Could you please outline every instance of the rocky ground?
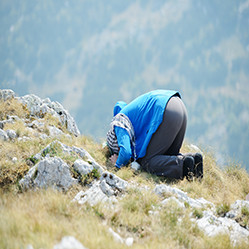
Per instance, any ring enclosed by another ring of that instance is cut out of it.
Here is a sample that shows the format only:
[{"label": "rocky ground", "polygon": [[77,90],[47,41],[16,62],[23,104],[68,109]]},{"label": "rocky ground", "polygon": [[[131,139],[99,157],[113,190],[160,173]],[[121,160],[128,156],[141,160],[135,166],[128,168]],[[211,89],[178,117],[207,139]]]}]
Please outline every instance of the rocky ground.
[{"label": "rocky ground", "polygon": [[[219,236],[219,234],[225,234],[229,236],[232,246],[236,247],[242,240],[249,246],[249,227],[248,222],[241,222],[242,217],[249,217],[249,202],[246,198],[234,201],[224,213],[218,212],[218,208],[216,204],[202,197],[198,198],[193,198],[189,196],[188,192],[184,191],[179,188],[164,182],[152,185],[140,183],[139,184],[131,179],[125,180],[112,170],[107,170],[106,165],[100,165],[84,148],[66,144],[61,141],[62,136],[70,139],[70,137],[81,136],[73,117],[65,110],[61,104],[57,102],[53,102],[48,98],[43,100],[33,94],[20,97],[16,97],[15,93],[11,90],[0,90],[0,101],[3,103],[14,99],[27,109],[29,115],[25,117],[20,117],[16,115],[4,115],[0,121],[0,139],[2,143],[10,141],[30,141],[33,137],[45,140],[49,137],[54,140],[29,158],[29,167],[18,182],[19,187],[21,192],[30,191],[36,191],[41,188],[46,189],[51,188],[61,192],[66,193],[71,188],[76,185],[82,186],[84,181],[88,178],[92,178],[71,200],[81,205],[89,205],[92,207],[99,205],[105,205],[111,210],[118,209],[119,202],[131,191],[138,191],[143,195],[153,192],[160,200],[156,206],[150,206],[148,212],[148,216],[155,217],[159,216],[162,209],[170,203],[172,204],[183,212],[190,210],[189,214],[189,218],[192,224],[209,237]],[[87,248],[76,238],[69,235],[61,238],[61,241],[54,245],[53,249],[72,248]],[[107,227],[108,231],[118,243],[128,246],[134,246],[136,242],[136,238],[132,236],[127,237],[120,232],[114,230],[111,226]],[[27,131],[27,135],[23,135],[18,134],[18,130],[10,129],[6,129],[7,125],[16,122],[22,123]],[[57,125],[47,124],[45,117],[47,113],[59,121]],[[135,165],[132,170],[133,174],[140,174],[140,169]],[[14,163],[19,159],[14,155],[9,159]],[[36,245],[29,244],[26,248],[29,249],[36,248]],[[182,220],[179,216],[177,221],[180,226]],[[0,153],[4,153],[1,148]]]}]

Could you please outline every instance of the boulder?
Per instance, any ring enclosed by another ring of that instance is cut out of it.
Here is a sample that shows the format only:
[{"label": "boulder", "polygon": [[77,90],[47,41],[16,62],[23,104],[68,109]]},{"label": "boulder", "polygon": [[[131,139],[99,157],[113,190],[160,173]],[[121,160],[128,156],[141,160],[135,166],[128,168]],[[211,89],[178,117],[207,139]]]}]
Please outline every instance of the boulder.
[{"label": "boulder", "polygon": [[74,201],[76,201],[80,204],[83,204],[87,202],[92,206],[93,206],[100,202],[104,202],[113,203],[117,202],[117,200],[115,196],[122,192],[126,190],[128,183],[114,174],[107,171],[106,171],[101,176],[99,181],[95,182],[87,191],[81,191],[75,196]]},{"label": "boulder", "polygon": [[74,201],[78,202],[79,204],[83,204],[87,203],[92,206],[94,206],[99,203],[101,202],[106,203],[113,203],[117,202],[117,198],[116,200],[115,196],[107,196],[102,190],[100,186],[100,181],[96,181],[88,190],[84,191],[81,191],[77,194],[73,200]]},{"label": "boulder", "polygon": [[243,228],[235,221],[226,217],[217,217],[211,212],[205,211],[203,212],[203,216],[201,219],[197,220],[197,224],[199,228],[205,232],[208,236],[215,236],[221,234],[227,234],[231,237],[230,238],[234,245],[235,245],[242,240],[244,240],[248,242],[249,235],[249,231]]},{"label": "boulder", "polygon": [[67,110],[65,110],[61,104],[57,102],[51,102],[48,98],[44,100],[41,99],[37,96],[33,94],[29,94],[31,95],[26,95],[21,97],[17,97],[18,100],[24,105],[26,105],[29,110],[31,115],[39,117],[44,116],[44,114],[49,113],[55,117],[58,118],[62,125],[65,125],[68,131],[76,136],[80,135],[80,132],[73,118],[69,113]]},{"label": "boulder", "polygon": [[230,207],[230,211],[226,214],[226,217],[231,218],[235,218],[239,216],[240,214],[241,216],[241,211],[244,206],[249,212],[249,201],[239,200],[235,201]]},{"label": "boulder", "polygon": [[195,208],[208,208],[213,209],[215,208],[214,204],[208,201],[203,198],[195,199],[188,197],[187,193],[184,192],[177,188],[168,186],[169,185],[163,184],[159,184],[161,185],[157,185],[154,190],[155,193],[161,196],[168,195],[172,195],[177,197],[178,201],[182,202],[183,203],[187,203],[190,207]]},{"label": "boulder", "polygon": [[128,182],[120,178],[114,174],[107,171],[103,173],[100,179],[100,181],[104,181],[110,186],[115,189],[119,190],[120,191],[125,191],[128,185]]},{"label": "boulder", "polygon": [[21,97],[17,97],[18,100],[29,109],[30,113],[32,116],[36,116],[40,117],[41,113],[40,107],[42,103],[42,100],[37,96],[33,94],[29,94]]},{"label": "boulder", "polygon": [[29,170],[29,171],[19,183],[22,189],[26,190],[27,189],[35,187],[40,188],[46,188],[51,187],[60,190],[68,190],[70,186],[71,186],[78,181],[72,177],[69,166],[59,157],[48,157],[41,161]]}]

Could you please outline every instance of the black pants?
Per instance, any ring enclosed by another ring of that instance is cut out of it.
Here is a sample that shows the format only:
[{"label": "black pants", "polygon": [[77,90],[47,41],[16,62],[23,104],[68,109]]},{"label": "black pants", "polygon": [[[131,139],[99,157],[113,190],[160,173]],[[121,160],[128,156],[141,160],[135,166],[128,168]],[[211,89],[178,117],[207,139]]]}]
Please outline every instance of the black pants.
[{"label": "black pants", "polygon": [[179,97],[173,96],[168,102],[164,112],[163,120],[157,130],[153,135],[147,149],[146,156],[139,160],[139,161],[143,169],[151,173],[161,176],[178,179],[182,178],[183,172],[182,168],[183,164],[183,157],[179,153],[185,135],[187,120],[187,114],[185,106],[182,101]]}]

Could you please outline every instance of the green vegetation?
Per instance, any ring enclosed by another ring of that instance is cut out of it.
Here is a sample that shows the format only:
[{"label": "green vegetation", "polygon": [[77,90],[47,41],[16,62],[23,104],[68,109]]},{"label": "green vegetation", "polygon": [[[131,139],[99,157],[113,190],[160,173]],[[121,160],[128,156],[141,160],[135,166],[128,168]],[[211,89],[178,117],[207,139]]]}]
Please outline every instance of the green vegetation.
[{"label": "green vegetation", "polygon": [[228,213],[230,209],[230,205],[226,203],[225,203],[218,205],[216,209],[217,216],[218,215],[224,217],[225,217],[226,213]]}]

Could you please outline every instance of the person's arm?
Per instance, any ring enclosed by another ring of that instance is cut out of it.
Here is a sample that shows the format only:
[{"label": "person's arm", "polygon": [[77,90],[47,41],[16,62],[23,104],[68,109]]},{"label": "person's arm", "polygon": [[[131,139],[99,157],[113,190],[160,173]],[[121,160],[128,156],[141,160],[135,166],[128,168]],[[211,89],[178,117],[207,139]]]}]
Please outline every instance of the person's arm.
[{"label": "person's arm", "polygon": [[117,168],[121,168],[123,166],[127,164],[132,156],[131,144],[130,139],[128,132],[124,129],[120,127],[115,127],[115,133],[117,137],[118,143],[119,149],[120,147],[118,158],[115,165]]}]

